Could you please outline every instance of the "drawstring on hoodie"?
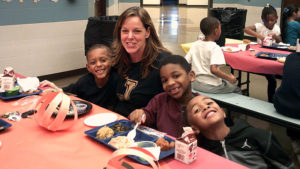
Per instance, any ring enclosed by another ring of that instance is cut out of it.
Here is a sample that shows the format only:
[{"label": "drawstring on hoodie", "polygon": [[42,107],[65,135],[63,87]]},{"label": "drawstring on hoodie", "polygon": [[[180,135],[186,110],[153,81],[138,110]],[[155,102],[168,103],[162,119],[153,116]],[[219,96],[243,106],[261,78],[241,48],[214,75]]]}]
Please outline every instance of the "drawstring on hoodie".
[{"label": "drawstring on hoodie", "polygon": [[225,143],[225,140],[221,141],[220,141],[222,145],[223,150],[225,154],[226,159],[229,159],[228,156]]}]

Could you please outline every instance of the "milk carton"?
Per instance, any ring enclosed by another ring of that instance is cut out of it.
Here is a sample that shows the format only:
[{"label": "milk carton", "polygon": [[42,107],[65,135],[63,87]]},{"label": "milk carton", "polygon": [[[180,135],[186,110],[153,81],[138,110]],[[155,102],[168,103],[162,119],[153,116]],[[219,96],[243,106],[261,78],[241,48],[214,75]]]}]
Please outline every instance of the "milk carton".
[{"label": "milk carton", "polygon": [[300,52],[300,39],[298,38],[296,42],[296,52]]},{"label": "milk carton", "polygon": [[189,127],[184,127],[184,132],[181,137],[176,139],[175,142],[175,159],[184,163],[189,164],[196,160],[197,150],[197,140],[192,129]]},{"label": "milk carton", "polygon": [[3,74],[3,77],[1,77],[1,92],[4,92],[6,90],[12,90],[14,87],[14,71],[12,67],[6,67]]}]

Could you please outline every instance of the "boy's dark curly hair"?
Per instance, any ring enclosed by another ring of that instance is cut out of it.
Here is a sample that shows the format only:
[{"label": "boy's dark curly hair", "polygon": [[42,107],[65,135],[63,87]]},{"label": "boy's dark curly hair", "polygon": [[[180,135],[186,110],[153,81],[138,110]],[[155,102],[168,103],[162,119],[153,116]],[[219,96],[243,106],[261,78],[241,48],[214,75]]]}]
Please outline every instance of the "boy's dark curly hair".
[{"label": "boy's dark curly hair", "polygon": [[210,16],[208,17],[207,17],[201,20],[200,25],[200,29],[205,36],[206,36],[210,35],[213,31],[219,27],[220,23],[220,22],[217,18]]}]

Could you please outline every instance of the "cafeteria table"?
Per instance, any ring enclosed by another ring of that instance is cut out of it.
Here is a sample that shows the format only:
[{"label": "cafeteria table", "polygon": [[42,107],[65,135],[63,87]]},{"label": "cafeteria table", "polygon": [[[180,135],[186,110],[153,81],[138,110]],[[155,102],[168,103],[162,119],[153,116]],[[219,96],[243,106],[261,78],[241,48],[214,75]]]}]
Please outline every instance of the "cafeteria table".
[{"label": "cafeteria table", "polygon": [[[223,51],[224,56],[227,64],[232,68],[232,73],[234,69],[235,70],[238,70],[239,74],[238,79],[238,85],[240,88],[243,83],[247,85],[246,93],[248,96],[249,92],[249,84],[250,82],[249,77],[249,73],[261,74],[265,74],[282,75],[282,74],[284,63],[279,62],[275,60],[264,59],[258,58],[254,55],[260,52],[269,52],[287,54],[292,53],[288,51],[277,50],[261,47],[261,45],[259,44],[254,44],[249,46],[251,47],[249,48],[254,49],[252,51],[248,50],[244,51],[232,52],[227,52]],[[235,40],[235,41],[230,40],[226,39],[226,45],[224,46],[238,47],[238,46],[242,41]],[[188,52],[191,47],[193,43],[186,43],[181,45],[186,54]],[[246,72],[247,74],[246,82],[242,83],[241,80],[242,71]]]},{"label": "cafeteria table", "polygon": [[[2,144],[0,148],[0,168],[3,169],[83,169],[99,169],[105,167],[112,154],[113,150],[106,146],[89,138],[84,132],[93,128],[84,124],[84,119],[92,115],[100,113],[114,113],[108,110],[93,104],[93,107],[89,113],[79,117],[75,124],[70,128],[66,130],[53,132],[40,127],[33,118],[26,118],[16,122],[5,119],[4,120],[12,124],[12,126],[0,132],[0,140]],[[161,167],[166,169],[171,168],[190,168],[213,169],[221,168],[240,169],[247,168],[236,163],[214,154],[198,147],[197,154],[197,160],[188,165],[174,159],[174,157],[168,157],[159,161]],[[25,104],[24,101],[16,100],[6,101],[0,100],[0,114],[13,111],[18,111],[21,113],[33,107],[30,104]],[[127,158],[128,162],[137,166],[136,168],[141,165]],[[119,120],[125,118],[117,114]],[[78,98],[72,96],[73,100]],[[30,97],[26,99],[30,101]]]}]

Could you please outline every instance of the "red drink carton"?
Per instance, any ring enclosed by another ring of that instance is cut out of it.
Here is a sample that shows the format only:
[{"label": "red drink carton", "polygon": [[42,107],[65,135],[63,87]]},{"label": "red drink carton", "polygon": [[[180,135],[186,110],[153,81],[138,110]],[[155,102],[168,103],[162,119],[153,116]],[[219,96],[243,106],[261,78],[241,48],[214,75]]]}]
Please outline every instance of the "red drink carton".
[{"label": "red drink carton", "polygon": [[175,141],[175,159],[184,163],[189,164],[195,160],[196,160],[197,148],[197,140],[192,129],[189,127],[184,127],[184,131],[185,131],[179,139],[178,137]]}]

